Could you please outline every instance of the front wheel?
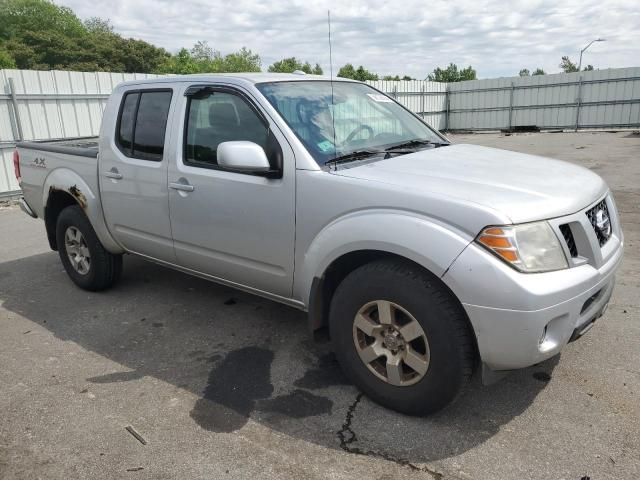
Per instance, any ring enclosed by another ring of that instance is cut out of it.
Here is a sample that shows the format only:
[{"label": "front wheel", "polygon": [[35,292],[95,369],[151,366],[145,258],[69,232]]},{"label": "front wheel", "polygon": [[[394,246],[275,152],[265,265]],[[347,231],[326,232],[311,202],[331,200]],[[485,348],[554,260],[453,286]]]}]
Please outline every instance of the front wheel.
[{"label": "front wheel", "polygon": [[475,347],[471,331],[461,307],[438,278],[411,264],[395,261],[382,260],[367,264],[351,272],[339,285],[332,300],[330,314],[330,330],[335,352],[346,374],[354,384],[377,403],[403,413],[417,415],[433,413],[453,401],[471,377],[475,361]]},{"label": "front wheel", "polygon": [[59,215],[56,226],[56,238],[59,255],[66,272],[76,285],[86,290],[97,291],[109,288],[118,280],[122,269],[122,256],[112,254],[106,250],[101,243],[87,217],[78,205],[66,207]]}]

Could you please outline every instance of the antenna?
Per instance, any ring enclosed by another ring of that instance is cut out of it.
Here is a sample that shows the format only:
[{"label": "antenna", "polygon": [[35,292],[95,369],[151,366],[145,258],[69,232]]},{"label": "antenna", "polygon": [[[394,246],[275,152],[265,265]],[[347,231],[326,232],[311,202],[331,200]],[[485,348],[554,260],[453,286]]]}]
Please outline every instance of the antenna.
[{"label": "antenna", "polygon": [[336,148],[337,144],[336,140],[335,117],[334,87],[333,82],[333,71],[332,54],[331,31],[331,23],[330,10],[328,10],[328,17],[327,15],[328,23],[328,40],[329,46],[330,68],[330,74],[331,96],[331,106],[332,104],[331,112],[332,124],[334,140],[334,158],[338,157]]}]

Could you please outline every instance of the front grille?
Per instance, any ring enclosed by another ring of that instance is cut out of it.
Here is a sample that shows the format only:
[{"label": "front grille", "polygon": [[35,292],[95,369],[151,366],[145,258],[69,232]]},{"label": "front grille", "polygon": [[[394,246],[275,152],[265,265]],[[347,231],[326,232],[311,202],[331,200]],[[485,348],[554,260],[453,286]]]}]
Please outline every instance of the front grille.
[{"label": "front grille", "polygon": [[578,256],[577,248],[575,242],[570,226],[568,224],[564,224],[559,227],[562,234],[572,257],[574,258]]},{"label": "front grille", "polygon": [[[586,212],[586,214],[592,226],[601,247],[608,241],[611,236],[612,227],[607,205],[605,200],[602,201]],[[608,228],[600,228],[598,225],[598,214],[601,210],[603,212],[602,216],[608,223]]]}]

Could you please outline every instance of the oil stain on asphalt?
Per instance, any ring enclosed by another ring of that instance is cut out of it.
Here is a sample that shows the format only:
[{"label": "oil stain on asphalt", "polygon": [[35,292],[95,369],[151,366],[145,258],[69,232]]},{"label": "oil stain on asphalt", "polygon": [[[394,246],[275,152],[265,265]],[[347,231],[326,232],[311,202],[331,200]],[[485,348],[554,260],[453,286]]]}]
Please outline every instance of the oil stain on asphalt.
[{"label": "oil stain on asphalt", "polygon": [[251,346],[242,348],[228,353],[224,360],[220,361],[211,372],[202,398],[197,401],[190,415],[204,429],[217,432],[231,432],[243,427],[255,406],[256,400],[269,398],[273,392],[273,387],[270,381],[270,369],[274,356],[272,351],[265,349]]},{"label": "oil stain on asphalt", "polygon": [[274,388],[270,381],[270,370],[275,356],[271,350],[251,345],[229,352],[224,359],[218,362],[209,374],[208,383],[201,398],[195,404],[190,415],[202,428],[211,431],[229,433],[242,428],[255,410],[298,419],[318,415],[331,413],[333,403],[329,398],[314,394],[308,391],[346,383],[334,358],[330,355],[319,357],[317,367],[307,371],[305,375],[294,383],[297,388],[289,393],[271,398]]}]

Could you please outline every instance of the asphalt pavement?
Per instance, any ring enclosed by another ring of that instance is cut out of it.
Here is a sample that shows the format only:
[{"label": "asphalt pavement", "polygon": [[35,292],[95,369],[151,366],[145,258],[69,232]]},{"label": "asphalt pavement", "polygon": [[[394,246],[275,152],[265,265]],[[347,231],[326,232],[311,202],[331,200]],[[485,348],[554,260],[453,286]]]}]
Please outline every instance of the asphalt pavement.
[{"label": "asphalt pavement", "polygon": [[49,251],[42,222],[25,216],[16,206],[0,207],[0,479],[247,479],[543,479],[640,479],[640,136],[630,132],[452,136],[453,141],[480,144],[555,157],[583,165],[604,176],[615,194],[626,238],[626,253],[608,311],[585,337],[567,346],[561,355],[539,365],[511,374],[498,383],[484,388],[476,376],[469,391],[452,406],[433,417],[419,418],[400,415],[373,404],[344,379],[325,339],[310,337],[303,312],[127,256],[122,281],[108,292],[90,293],[76,288],[65,274],[56,252]]}]

